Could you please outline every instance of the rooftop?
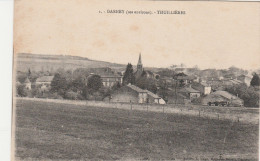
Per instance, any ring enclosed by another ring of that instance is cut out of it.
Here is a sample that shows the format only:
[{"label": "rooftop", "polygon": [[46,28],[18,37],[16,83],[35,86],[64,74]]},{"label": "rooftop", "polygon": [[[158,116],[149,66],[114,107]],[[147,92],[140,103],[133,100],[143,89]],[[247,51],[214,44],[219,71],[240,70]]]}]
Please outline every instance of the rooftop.
[{"label": "rooftop", "polygon": [[53,80],[54,76],[42,76],[44,77],[40,77],[36,79],[36,82],[51,82]]},{"label": "rooftop", "polygon": [[148,93],[146,91],[134,85],[128,84],[127,86],[132,89],[138,92],[139,93]]},{"label": "rooftop", "polygon": [[192,93],[200,93],[200,91],[194,89],[189,87],[186,87],[180,90],[183,92]]},{"label": "rooftop", "polygon": [[215,92],[212,94],[219,95],[228,99],[241,99],[236,96],[226,91],[222,91],[220,90]]},{"label": "rooftop", "polygon": [[147,94],[154,98],[162,98],[157,95],[151,92],[152,91],[144,90],[148,93]]}]

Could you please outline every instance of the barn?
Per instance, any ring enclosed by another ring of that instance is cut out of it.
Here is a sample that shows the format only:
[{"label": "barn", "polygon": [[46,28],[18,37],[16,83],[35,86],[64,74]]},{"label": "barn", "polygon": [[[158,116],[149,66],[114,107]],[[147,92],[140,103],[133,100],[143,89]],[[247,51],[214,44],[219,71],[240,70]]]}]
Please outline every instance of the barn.
[{"label": "barn", "polygon": [[219,106],[244,106],[244,101],[236,96],[229,93],[230,92],[224,91],[217,91],[208,95],[202,99],[202,105],[207,105],[212,106],[210,105]]},{"label": "barn", "polygon": [[129,84],[126,86],[124,86],[117,90],[111,95],[110,102],[114,102],[137,103],[150,103],[165,104],[165,101],[161,98],[155,94],[147,90],[144,90],[134,85]]}]

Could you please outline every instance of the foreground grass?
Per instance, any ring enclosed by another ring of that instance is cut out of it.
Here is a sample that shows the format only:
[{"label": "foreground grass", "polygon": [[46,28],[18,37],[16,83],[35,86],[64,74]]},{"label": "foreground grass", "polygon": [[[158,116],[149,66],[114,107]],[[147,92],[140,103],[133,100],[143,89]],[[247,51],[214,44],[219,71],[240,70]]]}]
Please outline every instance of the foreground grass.
[{"label": "foreground grass", "polygon": [[257,159],[258,151],[258,125],[248,124],[244,124],[236,122],[216,120],[188,116],[139,111],[132,111],[115,109],[91,107],[71,105],[52,103],[18,100],[16,108],[16,129],[15,133],[16,141],[16,158],[23,160],[37,160],[55,159],[74,160],[114,160],[119,159],[124,160],[128,159],[145,160],[155,160],[164,159],[168,160],[179,159],[201,159],[219,158],[220,154],[223,158],[244,159],[252,160]]}]

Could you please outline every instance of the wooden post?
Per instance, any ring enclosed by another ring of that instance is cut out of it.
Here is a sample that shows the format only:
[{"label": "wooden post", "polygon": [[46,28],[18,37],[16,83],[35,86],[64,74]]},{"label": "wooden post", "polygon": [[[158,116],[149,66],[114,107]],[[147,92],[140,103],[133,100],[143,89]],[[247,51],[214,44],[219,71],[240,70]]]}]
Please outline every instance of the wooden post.
[{"label": "wooden post", "polygon": [[219,119],[219,113],[218,115],[218,121]]},{"label": "wooden post", "polygon": [[199,118],[200,116],[200,109],[199,111]]},{"label": "wooden post", "polygon": [[130,99],[130,103],[131,109],[132,111],[132,103]]}]

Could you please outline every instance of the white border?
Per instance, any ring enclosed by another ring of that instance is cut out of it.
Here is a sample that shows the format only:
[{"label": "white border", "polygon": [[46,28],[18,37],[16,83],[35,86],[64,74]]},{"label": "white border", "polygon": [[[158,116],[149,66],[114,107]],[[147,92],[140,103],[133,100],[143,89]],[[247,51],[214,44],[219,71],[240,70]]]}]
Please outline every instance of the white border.
[{"label": "white border", "polygon": [[0,63],[1,67],[0,68],[1,77],[0,82],[1,87],[0,92],[0,134],[0,160],[6,161],[11,160],[11,127],[12,105],[12,67],[13,45],[13,0],[0,0]]}]

